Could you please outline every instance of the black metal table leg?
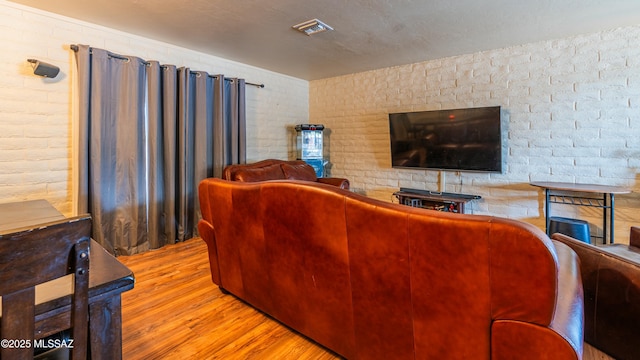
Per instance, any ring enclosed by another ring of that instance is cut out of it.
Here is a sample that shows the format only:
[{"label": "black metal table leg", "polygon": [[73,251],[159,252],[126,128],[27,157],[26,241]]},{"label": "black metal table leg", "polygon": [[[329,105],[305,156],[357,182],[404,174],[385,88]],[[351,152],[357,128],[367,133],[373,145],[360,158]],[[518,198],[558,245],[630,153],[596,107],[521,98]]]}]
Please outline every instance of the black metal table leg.
[{"label": "black metal table leg", "polygon": [[552,235],[548,232],[550,232],[550,189],[546,188],[548,189],[545,189],[545,211],[546,231],[546,232],[548,236]]}]

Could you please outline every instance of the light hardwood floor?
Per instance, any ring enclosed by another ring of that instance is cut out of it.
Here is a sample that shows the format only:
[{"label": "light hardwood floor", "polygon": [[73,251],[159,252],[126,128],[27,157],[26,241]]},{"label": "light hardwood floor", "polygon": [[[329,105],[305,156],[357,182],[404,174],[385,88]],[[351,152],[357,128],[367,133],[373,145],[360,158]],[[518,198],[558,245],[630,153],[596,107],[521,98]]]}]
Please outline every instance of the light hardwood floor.
[{"label": "light hardwood floor", "polygon": [[[117,258],[134,272],[136,279],[135,289],[122,294],[123,340],[123,356],[124,360],[177,359],[181,360],[196,359],[307,359],[311,360],[340,359],[336,355],[283,326],[230,295],[223,295],[211,281],[206,246],[202,239],[192,239],[185,242],[131,256],[122,256]],[[612,360],[586,344],[584,360]]]}]

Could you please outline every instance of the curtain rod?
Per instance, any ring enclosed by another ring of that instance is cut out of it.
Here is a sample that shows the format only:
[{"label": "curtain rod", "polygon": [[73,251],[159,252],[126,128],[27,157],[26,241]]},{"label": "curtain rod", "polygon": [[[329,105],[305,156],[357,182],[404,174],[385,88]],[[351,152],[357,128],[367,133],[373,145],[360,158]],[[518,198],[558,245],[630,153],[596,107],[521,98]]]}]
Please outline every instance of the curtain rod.
[{"label": "curtain rod", "polygon": [[[129,58],[116,54],[107,51],[109,56],[117,59],[129,61]],[[248,82],[245,82],[246,85],[249,85],[254,86],[260,88],[264,88],[265,86],[264,84],[260,84]],[[72,44],[71,46],[70,44],[70,49],[76,52],[80,49],[79,48],[76,44]],[[143,64],[148,66],[151,63],[144,61],[142,61]],[[232,81],[232,79],[225,78],[226,81]],[[209,75],[210,77],[215,78],[217,77],[214,75]]]}]

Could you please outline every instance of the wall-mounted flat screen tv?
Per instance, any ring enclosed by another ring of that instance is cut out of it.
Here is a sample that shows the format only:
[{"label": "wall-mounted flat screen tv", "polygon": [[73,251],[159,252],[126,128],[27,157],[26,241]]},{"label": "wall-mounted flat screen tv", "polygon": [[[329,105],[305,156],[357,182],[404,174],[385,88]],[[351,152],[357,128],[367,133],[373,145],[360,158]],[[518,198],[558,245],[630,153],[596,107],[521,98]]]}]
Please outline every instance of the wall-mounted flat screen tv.
[{"label": "wall-mounted flat screen tv", "polygon": [[445,110],[393,113],[389,114],[392,166],[396,168],[411,168],[465,171],[502,172],[501,106],[488,107]]}]

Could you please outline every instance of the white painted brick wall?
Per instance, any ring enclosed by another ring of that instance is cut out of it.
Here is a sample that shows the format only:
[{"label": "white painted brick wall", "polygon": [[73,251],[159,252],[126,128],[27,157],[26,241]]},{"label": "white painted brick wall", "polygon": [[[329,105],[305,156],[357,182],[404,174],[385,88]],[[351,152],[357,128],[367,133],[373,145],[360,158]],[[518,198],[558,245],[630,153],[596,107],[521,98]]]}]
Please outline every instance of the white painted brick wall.
[{"label": "white painted brick wall", "polygon": [[[633,27],[389,68],[308,82],[182,48],[59,16],[0,0],[0,137],[0,202],[45,198],[67,215],[71,210],[71,57],[68,44],[83,43],[117,52],[206,71],[247,78],[250,82],[265,83],[265,89],[247,88],[249,161],[269,158],[293,158],[295,149],[293,125],[304,122],[323,123],[329,128],[330,138],[327,144],[333,175],[349,177],[355,190],[391,202],[391,193],[401,187],[438,188],[438,173],[434,171],[392,169],[390,165],[387,114],[391,112],[499,105],[506,110],[506,169],[504,174],[446,173],[446,190],[483,195],[483,200],[472,204],[473,212],[521,219],[543,227],[541,192],[527,184],[534,180],[569,181],[630,186],[639,193],[640,145],[640,44],[640,27]],[[617,241],[626,242],[630,224],[639,224],[640,199],[635,194],[617,197]],[[62,77],[51,82],[34,76],[26,58],[37,58],[61,66]],[[553,212],[574,216],[584,216],[594,224],[601,223],[596,209],[563,207]]]},{"label": "white painted brick wall", "polygon": [[[494,174],[446,172],[445,191],[479,194],[484,198],[472,204],[472,212],[520,219],[544,228],[543,191],[528,185],[532,181],[557,181],[630,186],[636,193],[616,196],[616,242],[628,242],[629,225],[640,225],[640,60],[640,26],[636,26],[551,41],[530,44],[314,81],[310,83],[310,122],[325,124],[330,130],[330,158],[332,175],[349,178],[354,190],[387,201],[394,200],[392,193],[402,187],[438,190],[438,171],[393,169],[390,164],[388,113],[425,110],[502,105],[506,117],[505,144],[507,148],[504,174]],[[602,228],[601,211],[592,208],[552,205],[552,215],[584,218]]]},{"label": "white painted brick wall", "polygon": [[[294,124],[308,122],[308,82],[239,63],[45,12],[0,0],[0,202],[7,202],[43,198],[48,200],[59,210],[69,216],[72,211],[72,190],[71,175],[72,135],[71,94],[73,53],[68,46],[72,44],[86,44],[116,52],[205,71],[212,73],[245,78],[249,82],[266,84],[264,89],[247,86],[248,160],[253,161],[269,158],[292,159],[294,149],[289,137]],[[56,79],[48,80],[35,76],[26,58],[35,58],[61,67],[61,73]]]}]

